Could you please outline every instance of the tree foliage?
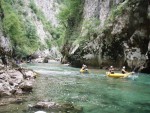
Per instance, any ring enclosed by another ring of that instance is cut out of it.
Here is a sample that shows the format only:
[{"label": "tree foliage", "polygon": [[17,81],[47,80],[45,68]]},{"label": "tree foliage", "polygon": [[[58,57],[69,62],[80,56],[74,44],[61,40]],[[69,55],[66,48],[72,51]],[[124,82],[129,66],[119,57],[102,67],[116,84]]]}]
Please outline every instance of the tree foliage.
[{"label": "tree foliage", "polygon": [[76,39],[78,37],[79,33],[75,34],[73,34],[75,30],[76,31],[77,30],[81,21],[82,14],[83,8],[83,6],[84,0],[62,0],[61,3],[60,9],[60,13],[58,14],[58,18],[60,22],[63,27],[63,31],[62,31],[64,35],[62,35],[63,37],[64,38],[60,37],[62,41],[63,43],[64,41],[64,44],[69,42],[67,41],[72,41]]},{"label": "tree foliage", "polygon": [[51,22],[46,19],[45,16],[41,10],[36,7],[36,5],[33,0],[30,0],[30,7],[32,10],[36,15],[38,20],[41,21],[44,26],[44,30],[49,32],[51,34],[52,38],[53,39],[50,38],[46,40],[46,42],[49,48],[53,45],[56,45],[57,41],[56,40],[60,38],[61,33],[59,27],[56,27],[52,26]]},{"label": "tree foliage", "polygon": [[83,0],[63,0],[60,9],[61,10],[58,16],[58,17],[60,21],[65,27],[70,27],[68,26],[73,27],[74,27],[75,24],[80,21],[81,13],[82,15],[82,10]]},{"label": "tree foliage", "polygon": [[6,33],[7,34],[10,36],[11,40],[13,43],[13,44],[17,45],[21,45],[24,41],[25,37],[24,39],[25,36],[24,27],[20,17],[13,11],[13,9],[10,4],[6,2],[3,0],[1,1],[3,12],[4,10],[4,16],[5,14],[3,21],[3,26],[4,30]]},{"label": "tree foliage", "polygon": [[11,41],[13,45],[13,50],[18,54],[31,54],[34,50],[38,48],[38,43],[36,33],[35,27],[34,29],[32,25],[30,27],[29,24],[24,22],[20,15],[17,12],[14,7],[14,4],[12,4],[16,1],[5,0],[1,0],[1,10],[4,14],[4,17],[2,21],[3,31],[4,29],[4,34],[9,36]]},{"label": "tree foliage", "polygon": [[36,29],[34,25],[31,24],[33,23],[27,22],[26,25],[26,35],[28,43],[28,45],[27,43],[28,47],[32,48],[32,51],[34,51],[39,47],[39,43],[38,39],[39,39],[37,35]]}]

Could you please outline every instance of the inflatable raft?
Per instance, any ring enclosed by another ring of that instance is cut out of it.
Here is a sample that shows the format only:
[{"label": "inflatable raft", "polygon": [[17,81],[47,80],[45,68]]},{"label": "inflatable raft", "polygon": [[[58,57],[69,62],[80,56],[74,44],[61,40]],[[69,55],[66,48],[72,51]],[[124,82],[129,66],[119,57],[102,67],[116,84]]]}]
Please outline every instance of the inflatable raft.
[{"label": "inflatable raft", "polygon": [[80,69],[80,73],[89,73],[88,69],[82,70],[84,69]]},{"label": "inflatable raft", "polygon": [[125,78],[133,74],[131,73],[133,72],[129,73],[121,74],[123,73],[117,73],[111,74],[110,72],[106,72],[106,75],[110,77],[117,78]]}]

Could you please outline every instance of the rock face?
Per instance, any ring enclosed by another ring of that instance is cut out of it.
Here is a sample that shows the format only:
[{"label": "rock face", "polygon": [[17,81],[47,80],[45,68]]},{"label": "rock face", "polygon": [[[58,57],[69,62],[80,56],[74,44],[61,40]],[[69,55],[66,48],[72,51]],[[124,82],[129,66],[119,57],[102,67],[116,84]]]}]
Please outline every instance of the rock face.
[{"label": "rock face", "polygon": [[11,55],[12,49],[11,44],[9,38],[5,37],[4,36],[0,28],[0,53],[3,54]]},{"label": "rock face", "polygon": [[[41,11],[44,17],[39,17],[42,15],[40,14],[35,14],[35,13],[30,7],[31,2],[29,0],[25,0],[24,2],[24,6],[23,7],[22,5],[23,11],[24,9],[27,14],[25,16],[23,15],[25,19],[26,20],[30,21],[35,27],[36,28],[37,36],[39,37],[39,41],[43,46],[46,49],[38,50],[34,53],[39,55],[38,56],[44,57],[52,55],[50,56],[55,57],[61,57],[61,53],[59,52],[58,47],[56,47],[52,45],[52,46],[53,47],[49,48],[48,41],[50,41],[50,43],[53,39],[53,37],[51,33],[47,30],[46,31],[46,26],[47,24],[51,24],[51,27],[54,28],[58,26],[58,21],[56,17],[57,14],[59,10],[57,1],[53,0],[33,0],[33,4],[34,3],[36,8]],[[43,21],[38,18],[44,18],[45,16],[45,18],[44,22],[48,22],[50,23],[43,23]],[[54,54],[50,51],[53,50],[53,48],[55,48],[55,52]],[[51,30],[50,30],[51,32],[53,31]]]},{"label": "rock face", "polygon": [[43,51],[36,51],[32,56],[35,58],[40,58],[38,57],[42,58],[40,57],[44,58],[48,58],[47,57],[51,59],[59,58],[63,57],[62,56],[59,50],[58,51],[58,47],[52,47],[52,48],[48,50],[49,49],[47,49]]},{"label": "rock face", "polygon": [[[56,17],[58,13],[59,9],[58,7],[60,6],[58,5],[57,1],[53,0],[34,0],[34,1],[36,5],[43,13],[46,18],[52,25],[52,27],[57,27],[58,25],[58,19]],[[37,31],[40,38],[43,43],[43,45],[47,45],[46,42],[48,40],[52,40],[50,41],[54,40],[52,38],[52,34],[51,34],[45,30],[44,31],[44,27],[42,23],[37,20],[36,21],[35,26],[38,28]],[[38,51],[35,53],[40,54],[38,55],[42,57],[46,57],[48,56],[52,58],[52,57],[56,58],[60,58],[61,57],[61,53],[59,51],[57,47],[53,47],[50,49],[46,49],[42,51]],[[49,39],[50,38],[52,39]]]},{"label": "rock face", "polygon": [[[73,65],[76,66],[81,66],[83,62],[84,63],[91,66],[98,66],[100,67],[113,65],[117,67],[123,66],[124,65],[131,69],[144,65],[148,58],[146,55],[147,51],[148,53],[149,44],[150,30],[149,25],[150,27],[150,8],[149,1],[145,1],[144,4],[142,0],[104,0],[106,1],[100,0],[96,0],[92,1],[88,0],[85,0],[85,2],[83,12],[83,23],[81,26],[80,38],[88,38],[83,42],[79,43],[79,47],[77,43],[73,43],[72,45],[65,54],[66,59]],[[100,24],[90,29],[85,27],[84,21],[88,20],[89,21],[85,24],[90,24],[89,20],[90,21],[94,24],[93,18],[95,18]]]},{"label": "rock face", "polygon": [[57,15],[59,10],[58,5],[58,3],[54,0],[34,0],[36,4],[43,12],[46,18],[50,21],[51,21],[52,25],[57,26],[58,25],[58,21],[56,17],[56,15]]},{"label": "rock face", "polygon": [[[26,15],[25,19],[26,17],[26,19],[31,18],[30,21],[36,28],[37,34],[37,36],[39,37],[39,41],[42,42],[40,43],[46,45],[46,39],[51,38],[48,40],[52,39],[52,37],[50,33],[45,30],[44,31],[44,26],[41,20],[38,19],[37,15],[33,12],[31,8],[29,7],[31,3],[29,3],[31,2],[27,0],[23,3],[26,4],[22,7],[25,11],[26,10],[27,15]],[[34,3],[35,3],[36,1],[36,6],[34,7],[38,8],[38,6],[37,5],[42,4],[43,4],[43,1],[38,0],[38,1],[35,0]]]},{"label": "rock face", "polygon": [[109,14],[112,7],[119,4],[120,3],[121,3],[125,0],[95,0],[89,1],[91,0],[85,0],[84,11],[82,12],[84,12],[83,16],[84,14],[84,19],[96,18],[100,20],[101,20],[101,26],[103,26],[105,21],[107,18]]}]

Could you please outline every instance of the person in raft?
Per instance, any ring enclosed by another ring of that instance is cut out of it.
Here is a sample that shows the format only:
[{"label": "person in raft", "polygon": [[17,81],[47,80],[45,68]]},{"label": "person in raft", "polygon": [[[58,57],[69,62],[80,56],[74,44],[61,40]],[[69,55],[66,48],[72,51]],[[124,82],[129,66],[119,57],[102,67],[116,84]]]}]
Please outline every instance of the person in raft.
[{"label": "person in raft", "polygon": [[121,71],[123,75],[124,74],[127,73],[125,69],[125,67],[124,65]]},{"label": "person in raft", "polygon": [[88,70],[86,65],[83,64],[81,70],[86,70],[87,71]]},{"label": "person in raft", "polygon": [[110,66],[109,71],[111,74],[114,74],[114,70],[113,66]]}]

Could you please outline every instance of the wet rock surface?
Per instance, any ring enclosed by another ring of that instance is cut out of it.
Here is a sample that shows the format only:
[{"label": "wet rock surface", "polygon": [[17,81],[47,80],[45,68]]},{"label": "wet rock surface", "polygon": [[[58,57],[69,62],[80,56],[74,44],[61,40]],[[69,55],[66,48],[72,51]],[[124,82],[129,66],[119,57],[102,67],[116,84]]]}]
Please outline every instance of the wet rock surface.
[{"label": "wet rock surface", "polygon": [[65,103],[61,104],[54,102],[40,101],[42,102],[39,102],[33,105],[29,105],[29,109],[35,109],[39,110],[43,109],[41,110],[52,111],[56,111],[59,112],[57,111],[61,112],[74,113],[81,113],[83,110],[83,108],[78,106],[76,106],[70,103]]},{"label": "wet rock surface", "polygon": [[14,95],[18,95],[18,94],[20,95],[24,93],[31,92],[33,87],[33,83],[36,75],[36,73],[30,70],[22,69],[23,73],[24,71],[24,75],[19,71],[14,69],[10,69],[9,68],[1,70],[0,77],[0,97],[10,96]]}]

